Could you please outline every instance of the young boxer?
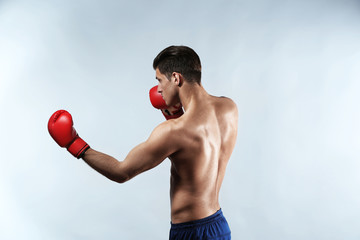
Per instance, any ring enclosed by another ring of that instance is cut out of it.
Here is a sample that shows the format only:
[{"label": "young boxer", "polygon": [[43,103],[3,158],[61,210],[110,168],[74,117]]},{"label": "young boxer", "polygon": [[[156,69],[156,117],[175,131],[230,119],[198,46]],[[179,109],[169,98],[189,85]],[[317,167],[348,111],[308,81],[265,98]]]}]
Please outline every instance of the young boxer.
[{"label": "young boxer", "polygon": [[48,123],[48,127],[50,134],[61,147],[65,147],[74,156],[82,159],[95,170],[112,180],[120,183],[124,183],[139,174],[155,167],[167,158],[171,160],[171,187],[170,191],[171,209],[171,223],[170,240],[181,239],[231,239],[231,234],[229,226],[221,210],[219,200],[219,193],[225,174],[226,167],[234,148],[237,135],[238,111],[235,103],[230,98],[210,96],[201,84],[201,65],[199,57],[194,50],[185,46],[170,46],[159,53],[152,64],[159,84],[150,90],[150,100],[154,107],[160,109],[167,120],[156,127],[147,140],[134,147],[122,161],[93,149],[83,140],[79,136],[73,127],[71,114],[64,110],[59,110],[52,115]]}]

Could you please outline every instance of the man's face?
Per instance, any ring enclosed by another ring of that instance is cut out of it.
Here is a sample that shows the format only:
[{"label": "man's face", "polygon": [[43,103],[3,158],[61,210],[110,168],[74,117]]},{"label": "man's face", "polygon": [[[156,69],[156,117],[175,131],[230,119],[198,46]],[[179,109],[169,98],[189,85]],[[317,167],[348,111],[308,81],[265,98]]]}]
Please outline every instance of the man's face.
[{"label": "man's face", "polygon": [[160,72],[158,68],[156,70],[156,78],[158,81],[158,86],[157,90],[162,96],[167,106],[172,106],[178,103],[179,101],[176,100],[175,96],[176,92],[176,88],[177,86],[174,82],[174,80],[172,76],[170,80],[165,76],[165,75]]}]

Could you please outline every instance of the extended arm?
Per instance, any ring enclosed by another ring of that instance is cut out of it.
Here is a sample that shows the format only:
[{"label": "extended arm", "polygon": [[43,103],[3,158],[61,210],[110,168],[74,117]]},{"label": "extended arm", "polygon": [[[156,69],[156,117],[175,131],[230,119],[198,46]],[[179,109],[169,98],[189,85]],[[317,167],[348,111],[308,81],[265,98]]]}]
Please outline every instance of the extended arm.
[{"label": "extended arm", "polygon": [[121,183],[123,183],[129,180],[135,176],[141,173],[157,166],[167,157],[176,151],[176,144],[172,144],[175,138],[172,135],[170,131],[169,122],[165,122],[154,129],[154,130],[148,139],[131,150],[123,161],[119,161],[110,156],[92,149],[87,150],[83,156],[84,161],[90,165],[94,169],[111,180]]},{"label": "extended arm", "polygon": [[121,168],[122,164],[123,163],[119,161],[111,156],[108,155],[97,151],[91,148],[84,153],[83,160],[90,166],[95,170],[105,176],[111,180],[121,183],[122,183],[128,180],[126,176],[126,174],[122,174]]},{"label": "extended arm", "polygon": [[110,156],[90,148],[88,144],[80,138],[73,127],[73,123],[71,115],[67,112],[63,110],[62,111],[58,111],[50,118],[48,126],[50,134],[61,147],[66,147],[75,157],[85,159],[83,160],[94,169],[108,178],[117,182],[122,183],[132,178],[140,173],[148,170],[156,166],[173,153],[177,151],[176,137],[172,132],[172,123],[168,121],[163,123],[156,127],[147,140],[132,149],[123,161],[119,161]]}]

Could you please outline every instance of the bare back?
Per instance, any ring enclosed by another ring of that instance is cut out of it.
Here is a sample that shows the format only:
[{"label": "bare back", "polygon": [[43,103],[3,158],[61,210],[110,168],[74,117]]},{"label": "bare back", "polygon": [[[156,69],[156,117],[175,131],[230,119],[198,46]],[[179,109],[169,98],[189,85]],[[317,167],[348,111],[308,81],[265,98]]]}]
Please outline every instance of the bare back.
[{"label": "bare back", "polygon": [[227,164],[234,148],[237,134],[237,109],[235,103],[228,98],[205,95],[193,100],[191,106],[181,118],[174,120],[174,132],[178,137],[178,151],[170,156],[171,164],[171,187],[170,191],[171,205],[171,218],[173,223],[179,223],[204,218],[216,212],[220,208],[219,201],[219,193],[224,177]]}]

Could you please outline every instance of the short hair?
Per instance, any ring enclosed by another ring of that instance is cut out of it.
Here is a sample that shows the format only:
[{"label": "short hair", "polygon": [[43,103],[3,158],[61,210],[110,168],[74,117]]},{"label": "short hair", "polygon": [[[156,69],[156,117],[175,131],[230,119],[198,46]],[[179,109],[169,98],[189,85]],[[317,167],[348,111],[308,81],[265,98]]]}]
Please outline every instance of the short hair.
[{"label": "short hair", "polygon": [[200,58],[194,50],[189,47],[185,46],[170,46],[161,51],[155,58],[153,62],[153,67],[155,71],[158,68],[161,73],[165,75],[170,80],[172,72],[177,72],[181,74],[187,82],[201,84],[201,65]]}]

